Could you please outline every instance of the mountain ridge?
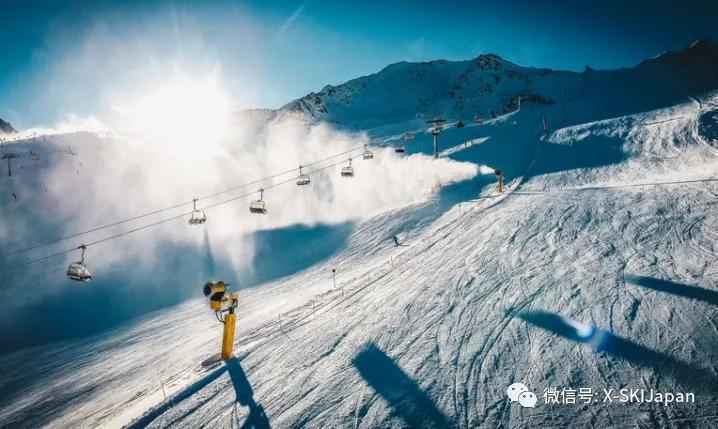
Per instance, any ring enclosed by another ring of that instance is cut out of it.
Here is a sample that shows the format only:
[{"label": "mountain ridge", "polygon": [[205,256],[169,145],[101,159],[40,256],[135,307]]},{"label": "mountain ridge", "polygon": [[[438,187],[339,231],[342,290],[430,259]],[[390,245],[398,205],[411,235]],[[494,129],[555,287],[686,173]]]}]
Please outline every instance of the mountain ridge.
[{"label": "mountain ridge", "polygon": [[[638,98],[648,98],[645,93],[675,87],[669,98],[693,96],[718,86],[718,43],[706,40],[698,40],[682,50],[666,52],[654,58],[645,60],[632,67],[598,71],[588,66],[581,72],[552,69],[518,65],[492,53],[479,55],[472,59],[459,61],[437,60],[422,62],[399,62],[388,65],[375,73],[352,79],[338,85],[326,85],[320,90],[291,101],[275,111],[280,116],[284,114],[300,114],[313,121],[327,121],[347,128],[364,129],[380,125],[382,121],[397,122],[441,116],[456,120],[478,116],[485,117],[504,113],[516,109],[518,97],[543,104],[568,101],[578,93],[599,99],[620,94],[605,93],[605,87],[619,87],[618,82],[628,82],[627,87],[640,88],[645,94],[637,94]],[[641,109],[662,107],[668,102],[656,100],[651,103],[649,99]],[[691,76],[693,83],[683,82],[684,76]]]}]

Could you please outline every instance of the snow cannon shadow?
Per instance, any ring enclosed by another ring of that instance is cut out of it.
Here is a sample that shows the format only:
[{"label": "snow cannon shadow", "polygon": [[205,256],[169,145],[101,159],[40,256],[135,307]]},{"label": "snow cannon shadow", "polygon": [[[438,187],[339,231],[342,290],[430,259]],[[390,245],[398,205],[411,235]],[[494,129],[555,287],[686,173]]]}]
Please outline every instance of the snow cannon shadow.
[{"label": "snow cannon shadow", "polygon": [[[176,305],[200,293],[199,286],[215,271],[221,268],[205,242],[204,249],[168,243],[160,244],[158,253],[163,255],[163,262],[150,268],[144,267],[140,259],[132,258],[107,268],[90,283],[81,287],[65,278],[63,264],[43,275],[44,267],[37,265],[32,267],[40,277],[35,282],[44,286],[61,288],[62,294],[40,296],[20,309],[10,309],[0,317],[0,330],[4,348],[0,350],[0,354],[53,341],[80,338],[130,326],[131,321],[147,316],[154,311]],[[16,323],[19,312],[35,315],[22,324]],[[137,299],[140,290],[143,299]]]},{"label": "snow cannon shadow", "polygon": [[626,275],[625,280],[627,284],[629,283],[657,291],[708,303],[713,305],[718,306],[718,292],[700,287],[688,285],[671,281],[648,277],[632,275]]},{"label": "snow cannon shadow", "polygon": [[477,197],[485,186],[496,183],[495,175],[485,175],[479,174],[473,178],[447,185],[442,187],[438,194],[439,207],[441,211],[447,211],[457,204],[471,200]]},{"label": "snow cannon shadow", "polygon": [[459,162],[471,162],[483,164],[502,171],[507,181],[525,174],[528,167],[534,159],[535,153],[535,143],[526,139],[518,139],[513,136],[505,138],[495,133],[490,140],[478,145],[470,147],[469,149],[452,154],[450,158]]},{"label": "snow cannon shadow", "polygon": [[[511,128],[492,130],[491,138],[487,141],[451,155],[452,160],[467,162],[478,162],[502,170],[507,181],[520,176],[526,176],[527,179],[544,174],[588,168],[602,167],[622,162],[628,157],[623,149],[623,142],[621,138],[602,135],[592,135],[588,138],[578,139],[578,136],[568,140],[571,144],[552,143],[541,139],[539,133],[512,134]],[[538,118],[527,117],[523,120],[538,120]]]},{"label": "snow cannon shadow", "polygon": [[446,428],[452,427],[447,418],[437,407],[428,395],[397,364],[373,343],[369,343],[353,358],[352,362],[364,380],[386,401],[396,414],[404,420],[408,427],[423,427]]},{"label": "snow cannon shadow", "polygon": [[589,139],[568,144],[559,144],[547,142],[539,142],[535,163],[529,173],[530,177],[551,173],[577,169],[602,167],[618,163],[627,158],[623,150],[623,141],[618,138],[612,138],[604,136],[593,136]]},{"label": "snow cannon shadow", "polygon": [[[64,271],[65,265],[61,263],[44,275],[44,267],[37,265],[30,267],[39,276],[35,283],[61,288],[62,294],[40,296],[20,309],[0,313],[0,338],[3,342],[0,355],[28,347],[53,341],[80,338],[127,326],[137,319],[158,310],[179,304],[197,295],[207,278],[227,278],[232,283],[240,283],[234,279],[240,277],[242,286],[253,285],[290,275],[331,256],[346,243],[354,225],[350,223],[329,226],[321,225],[313,227],[295,226],[275,230],[258,232],[254,240],[258,246],[252,271],[238,275],[225,260],[214,253],[210,234],[205,230],[201,247],[171,243],[160,243],[158,253],[162,255],[162,262],[147,268],[140,259],[129,259],[97,272],[98,276],[90,283],[81,287],[65,278]],[[35,315],[21,325],[16,322],[20,312]],[[8,286],[18,287],[29,280],[15,281],[10,279]],[[143,299],[137,299],[139,291]]]},{"label": "snow cannon shadow", "polygon": [[[166,412],[175,407],[181,402],[197,393],[205,387],[216,380],[227,371],[227,367],[225,366],[214,370],[195,382],[180,392],[174,395],[157,407],[153,408],[137,420],[126,426],[126,429],[141,429],[147,427],[156,419],[161,416]],[[184,416],[179,418],[180,419],[193,411],[194,408],[186,412]],[[179,419],[175,419],[175,422]]]},{"label": "snow cannon shadow", "polygon": [[519,313],[518,317],[530,324],[572,341],[587,344],[597,353],[604,353],[626,361],[638,366],[655,370],[662,375],[671,378],[679,385],[683,386],[693,392],[715,395],[718,391],[718,379],[708,370],[695,366],[664,353],[653,350],[607,331],[552,313],[540,311]]},{"label": "snow cannon shadow", "polygon": [[236,399],[236,403],[249,408],[249,414],[241,428],[269,429],[271,427],[267,417],[262,406],[255,402],[253,390],[237,358],[233,358],[225,362],[225,366],[229,372],[232,383],[235,391]]},{"label": "snow cannon shadow", "polygon": [[713,146],[718,146],[718,109],[715,109],[702,114],[699,118],[698,123],[698,134],[707,142]]},{"label": "snow cannon shadow", "polygon": [[345,246],[354,226],[354,223],[347,222],[334,225],[318,225],[310,227],[303,225],[293,225],[288,227],[269,230],[261,230],[254,233],[255,251],[252,263],[252,270],[243,284],[255,285],[291,275],[330,257]]}]

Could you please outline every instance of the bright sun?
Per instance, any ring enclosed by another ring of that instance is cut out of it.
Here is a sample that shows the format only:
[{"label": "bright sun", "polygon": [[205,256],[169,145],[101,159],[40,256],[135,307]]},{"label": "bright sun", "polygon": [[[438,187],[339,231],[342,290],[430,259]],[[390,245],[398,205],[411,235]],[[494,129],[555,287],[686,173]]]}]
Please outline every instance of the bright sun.
[{"label": "bright sun", "polygon": [[219,85],[215,76],[204,79],[177,78],[164,83],[129,103],[124,103],[115,107],[115,111],[120,114],[123,126],[136,136],[157,144],[166,144],[180,151],[190,150],[194,152],[206,154],[219,151],[223,139],[227,136],[231,110],[228,98]]}]

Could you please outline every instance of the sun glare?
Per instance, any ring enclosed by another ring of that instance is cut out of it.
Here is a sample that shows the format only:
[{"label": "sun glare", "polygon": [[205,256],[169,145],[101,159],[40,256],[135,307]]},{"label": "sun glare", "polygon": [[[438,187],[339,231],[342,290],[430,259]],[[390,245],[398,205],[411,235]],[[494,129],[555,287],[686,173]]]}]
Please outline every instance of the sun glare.
[{"label": "sun glare", "polygon": [[220,149],[222,141],[228,134],[230,111],[229,100],[215,78],[197,79],[182,78],[169,81],[130,102],[115,107],[115,111],[120,114],[123,125],[136,137],[158,144],[167,144],[179,152],[190,149],[199,154],[215,153]]}]

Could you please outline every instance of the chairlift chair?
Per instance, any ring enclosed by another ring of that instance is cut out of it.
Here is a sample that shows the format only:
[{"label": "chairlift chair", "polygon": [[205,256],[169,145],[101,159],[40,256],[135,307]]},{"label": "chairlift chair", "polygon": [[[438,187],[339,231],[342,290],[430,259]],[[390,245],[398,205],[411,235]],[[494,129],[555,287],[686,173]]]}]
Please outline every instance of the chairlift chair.
[{"label": "chairlift chair", "polygon": [[190,225],[198,225],[203,224],[207,221],[207,217],[204,211],[197,209],[196,204],[198,199],[194,198],[193,201],[193,210],[190,217],[189,222]]},{"label": "chairlift chair", "polygon": [[79,248],[81,251],[81,260],[77,262],[73,262],[68,266],[66,274],[68,278],[75,281],[86,282],[92,280],[92,274],[88,269],[85,264],[85,254],[86,246],[82,244]]},{"label": "chairlift chair", "polygon": [[440,134],[444,127],[445,119],[437,118],[430,120],[426,122],[431,126],[430,130],[431,134],[436,135]]},{"label": "chairlift chair", "polygon": [[408,132],[402,135],[402,143],[394,148],[395,153],[399,153],[402,154],[406,152],[406,148],[407,142],[414,139],[414,134]]},{"label": "chairlift chair", "polygon": [[266,206],[264,201],[263,200],[263,189],[260,189],[260,197],[258,200],[251,202],[249,209],[250,212],[256,214],[266,214],[267,212]]},{"label": "chairlift chair", "polygon": [[302,166],[299,166],[299,175],[297,179],[296,183],[298,186],[302,186],[310,184],[311,182],[309,175],[305,174],[302,173]]},{"label": "chairlift chair", "polygon": [[352,160],[353,159],[349,158],[348,163],[348,165],[343,167],[341,170],[341,176],[344,177],[353,177],[354,175],[354,171],[352,166],[351,165]]},{"label": "chairlift chair", "polygon": [[368,145],[365,145],[365,150],[362,156],[362,157],[364,160],[368,160],[373,159],[374,156],[372,152],[368,149]]}]

